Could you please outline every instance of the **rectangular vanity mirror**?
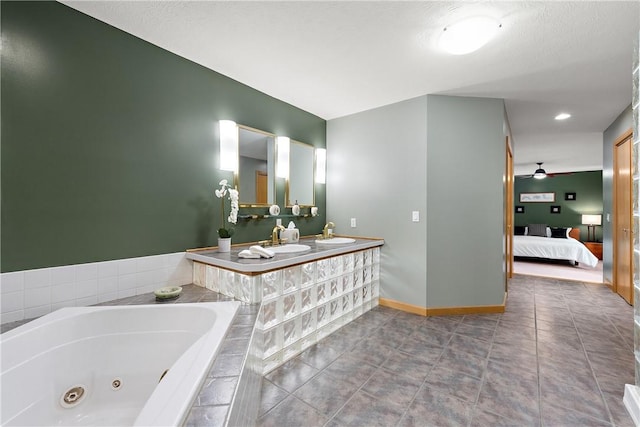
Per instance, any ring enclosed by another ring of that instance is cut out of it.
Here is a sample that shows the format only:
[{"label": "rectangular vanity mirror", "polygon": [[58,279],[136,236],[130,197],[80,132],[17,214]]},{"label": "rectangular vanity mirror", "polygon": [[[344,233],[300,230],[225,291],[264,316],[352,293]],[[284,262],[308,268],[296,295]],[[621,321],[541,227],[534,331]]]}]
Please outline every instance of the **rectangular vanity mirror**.
[{"label": "rectangular vanity mirror", "polygon": [[291,206],[296,203],[301,206],[312,206],[315,204],[314,197],[315,193],[314,188],[314,147],[308,144],[291,140],[290,149],[289,174],[289,180],[287,188],[287,206]]},{"label": "rectangular vanity mirror", "polygon": [[239,192],[240,206],[268,206],[276,203],[275,164],[275,135],[238,124],[239,140],[238,157],[239,155],[238,171],[235,177],[235,183]]}]

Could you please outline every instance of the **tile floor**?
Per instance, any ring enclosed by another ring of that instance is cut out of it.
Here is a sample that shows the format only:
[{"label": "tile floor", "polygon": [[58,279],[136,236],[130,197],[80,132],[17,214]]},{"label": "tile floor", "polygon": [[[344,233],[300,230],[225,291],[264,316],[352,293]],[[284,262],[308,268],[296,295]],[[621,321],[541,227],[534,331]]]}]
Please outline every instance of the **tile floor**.
[{"label": "tile floor", "polygon": [[425,318],[382,307],[372,310],[263,378],[259,426],[595,426],[633,426],[622,402],[625,383],[634,383],[633,346],[633,308],[604,286],[517,275],[511,282],[506,312],[502,314]]}]

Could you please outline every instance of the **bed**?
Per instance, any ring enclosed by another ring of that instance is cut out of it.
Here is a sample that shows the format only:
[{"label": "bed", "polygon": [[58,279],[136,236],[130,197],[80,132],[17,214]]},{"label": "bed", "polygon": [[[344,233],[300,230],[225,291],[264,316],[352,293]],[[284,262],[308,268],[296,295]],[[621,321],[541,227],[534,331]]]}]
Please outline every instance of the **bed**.
[{"label": "bed", "polygon": [[[547,230],[547,236],[533,235],[514,235],[513,244],[513,255],[516,257],[522,257],[539,258],[557,260],[566,260],[586,265],[590,267],[597,267],[598,260],[579,240],[579,229],[570,229],[564,228],[566,236],[561,237],[557,236],[558,232],[554,230],[555,237],[550,237],[550,228],[546,226]],[[530,224],[528,228],[532,228]]]}]

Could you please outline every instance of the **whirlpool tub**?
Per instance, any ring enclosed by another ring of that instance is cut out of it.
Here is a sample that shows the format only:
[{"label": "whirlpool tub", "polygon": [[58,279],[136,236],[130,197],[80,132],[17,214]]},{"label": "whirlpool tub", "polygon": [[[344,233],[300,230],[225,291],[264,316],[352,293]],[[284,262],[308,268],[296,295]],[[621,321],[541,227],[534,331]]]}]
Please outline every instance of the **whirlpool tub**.
[{"label": "whirlpool tub", "polygon": [[0,380],[1,390],[1,424],[29,426],[78,425],[138,426],[179,425],[183,422],[201,386],[240,303],[236,302],[64,308],[0,335],[2,370]]}]

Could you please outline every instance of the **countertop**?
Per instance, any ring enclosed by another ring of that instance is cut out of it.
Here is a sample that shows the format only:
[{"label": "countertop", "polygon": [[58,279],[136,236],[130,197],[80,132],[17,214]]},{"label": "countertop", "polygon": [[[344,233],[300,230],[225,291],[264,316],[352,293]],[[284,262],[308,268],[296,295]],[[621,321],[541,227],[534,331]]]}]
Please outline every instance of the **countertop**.
[{"label": "countertop", "polygon": [[[215,249],[192,250],[187,252],[187,259],[243,273],[261,273],[321,259],[382,246],[384,243],[384,239],[352,237],[357,241],[353,243],[337,245],[319,245],[315,243],[315,237],[300,238],[298,244],[308,245],[312,249],[302,252],[277,254],[272,258],[251,259],[239,258],[238,253],[244,249],[248,249],[252,244],[232,247],[231,251],[226,253],[219,252]],[[350,237],[352,236],[335,236],[339,237]]]}]

